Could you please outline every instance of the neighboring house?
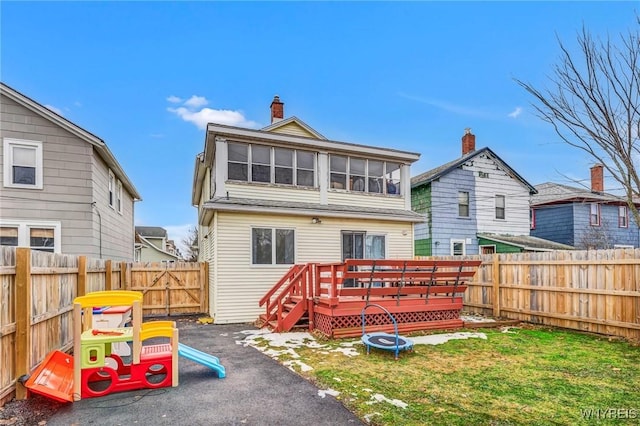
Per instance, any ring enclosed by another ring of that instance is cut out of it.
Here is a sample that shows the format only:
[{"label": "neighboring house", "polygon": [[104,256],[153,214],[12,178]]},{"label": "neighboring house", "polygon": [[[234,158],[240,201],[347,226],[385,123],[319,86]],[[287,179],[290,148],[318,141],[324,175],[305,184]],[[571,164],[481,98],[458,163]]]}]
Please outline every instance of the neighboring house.
[{"label": "neighboring house", "polygon": [[254,321],[265,309],[259,307],[259,300],[293,265],[310,262],[339,262],[347,258],[400,258],[409,259],[413,257],[413,224],[423,219],[410,209],[410,165],[419,158],[419,154],[390,149],[329,140],[296,117],[285,119],[283,104],[276,96],[271,104],[271,125],[260,130],[242,128],[209,123],[206,130],[204,152],[196,156],[192,202],[198,209],[199,259],[210,263],[210,312],[217,323]]},{"label": "neighboring house", "polygon": [[[548,182],[536,186],[538,193],[531,199],[531,235],[574,246],[581,249],[640,248],[640,234],[638,224],[634,221],[625,198],[604,192],[603,165],[597,164],[591,168],[591,190]],[[639,200],[635,205],[640,206]]]},{"label": "neighboring house", "polygon": [[[462,157],[414,177],[411,181],[412,210],[424,216],[424,222],[415,226],[415,253],[422,256],[441,255],[467,255],[538,250],[549,250],[549,242],[543,243],[534,239],[524,240],[529,234],[529,198],[536,190],[489,148],[475,149],[475,137],[468,128],[462,140]],[[509,239],[514,236],[522,237],[517,241]]]},{"label": "neighboring house", "polygon": [[139,194],[103,140],[8,86],[0,82],[0,140],[2,144],[0,164],[0,245],[29,247],[50,252],[132,261],[134,253],[134,202],[140,200]]},{"label": "neighboring house", "polygon": [[135,244],[135,262],[164,262],[178,261],[182,260],[180,254],[176,248],[173,240],[169,240],[167,232],[164,228],[160,227],[140,226],[135,226],[136,239]]}]

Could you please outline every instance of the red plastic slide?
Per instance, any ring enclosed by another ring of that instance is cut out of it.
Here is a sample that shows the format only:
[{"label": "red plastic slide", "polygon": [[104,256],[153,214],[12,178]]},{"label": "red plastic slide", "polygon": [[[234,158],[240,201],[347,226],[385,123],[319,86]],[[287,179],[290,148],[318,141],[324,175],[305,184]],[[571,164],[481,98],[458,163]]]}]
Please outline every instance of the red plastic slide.
[{"label": "red plastic slide", "polygon": [[73,388],[74,360],[72,356],[60,351],[51,351],[26,382],[25,385],[30,391],[61,402],[73,402]]}]

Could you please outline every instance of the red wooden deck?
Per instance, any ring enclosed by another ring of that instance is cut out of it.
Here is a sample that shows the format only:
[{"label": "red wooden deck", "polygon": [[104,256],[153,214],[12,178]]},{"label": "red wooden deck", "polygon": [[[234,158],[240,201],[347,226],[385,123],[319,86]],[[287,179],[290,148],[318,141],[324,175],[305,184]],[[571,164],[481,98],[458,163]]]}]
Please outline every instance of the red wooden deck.
[{"label": "red wooden deck", "polygon": [[[275,331],[288,331],[295,327],[307,327],[310,331],[317,330],[330,337],[346,337],[357,336],[362,333],[362,310],[368,304],[378,304],[388,310],[397,322],[399,332],[456,328],[463,326],[459,316],[462,306],[462,294],[466,289],[465,282],[472,278],[481,262],[465,260],[348,260],[342,263],[294,265],[282,278],[260,301],[260,306],[265,306],[266,312],[260,316],[259,322],[264,326],[269,326]],[[393,323],[387,314],[379,309],[370,308],[365,312],[367,331],[378,331],[393,332]]]}]

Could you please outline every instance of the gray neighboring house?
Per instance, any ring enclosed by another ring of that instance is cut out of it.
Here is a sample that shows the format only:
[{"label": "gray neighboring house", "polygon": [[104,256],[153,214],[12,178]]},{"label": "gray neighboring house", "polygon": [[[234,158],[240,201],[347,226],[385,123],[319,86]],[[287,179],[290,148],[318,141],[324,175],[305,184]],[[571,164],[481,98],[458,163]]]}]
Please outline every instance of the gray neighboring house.
[{"label": "gray neighboring house", "polygon": [[7,85],[0,82],[0,168],[0,245],[29,247],[50,252],[132,261],[134,256],[134,203],[142,198],[103,140]]},{"label": "gray neighboring house", "polygon": [[144,226],[135,226],[136,237],[135,246],[135,262],[163,262],[181,261],[182,259],[177,249],[173,240],[169,240],[167,232],[164,228],[160,227]]},{"label": "gray neighboring house", "polygon": [[[640,229],[633,219],[625,198],[604,192],[604,172],[602,164],[596,164],[591,169],[591,189],[579,188],[551,182],[536,185],[537,193],[531,197],[531,235],[584,249],[636,248],[640,247]],[[640,200],[634,203],[640,208]]]}]

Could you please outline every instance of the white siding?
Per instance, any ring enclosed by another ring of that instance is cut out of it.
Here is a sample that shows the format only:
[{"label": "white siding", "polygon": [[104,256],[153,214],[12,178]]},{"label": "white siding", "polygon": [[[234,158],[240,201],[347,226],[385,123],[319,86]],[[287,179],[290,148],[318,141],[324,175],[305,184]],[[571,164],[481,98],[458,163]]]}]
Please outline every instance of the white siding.
[{"label": "white siding", "polygon": [[[251,226],[295,229],[296,247],[296,263],[319,262],[335,262],[341,260],[341,231],[364,231],[371,233],[386,235],[387,257],[409,259],[413,257],[413,230],[411,224],[383,221],[322,218],[321,224],[312,224],[309,217],[285,216],[270,216],[266,215],[216,212],[214,222],[216,251],[209,254],[210,270],[214,276],[210,284],[210,311],[216,323],[254,322],[264,308],[258,306],[259,299],[283,276],[290,266],[282,265],[255,266],[251,264]],[[211,234],[208,239],[213,239]]]},{"label": "white siding", "polygon": [[392,209],[405,210],[405,201],[403,196],[389,196],[356,192],[328,190],[328,201],[329,205],[345,205],[363,207],[381,208]]},{"label": "white siding", "polygon": [[[497,164],[489,157],[478,156],[473,159],[473,166],[464,168],[474,171],[476,178],[475,192],[477,211],[477,229],[479,233],[491,233],[517,235],[529,235],[530,230],[529,221],[529,192],[527,188],[521,181],[510,176],[502,170],[497,168]],[[496,219],[495,214],[495,195],[505,195],[505,219]],[[485,172],[489,177],[479,177],[479,172]]]},{"label": "white siding", "polygon": [[318,188],[295,188],[272,185],[248,184],[240,184],[226,182],[226,189],[230,197],[244,198],[277,201],[300,202],[313,203],[320,203],[320,194]]}]

